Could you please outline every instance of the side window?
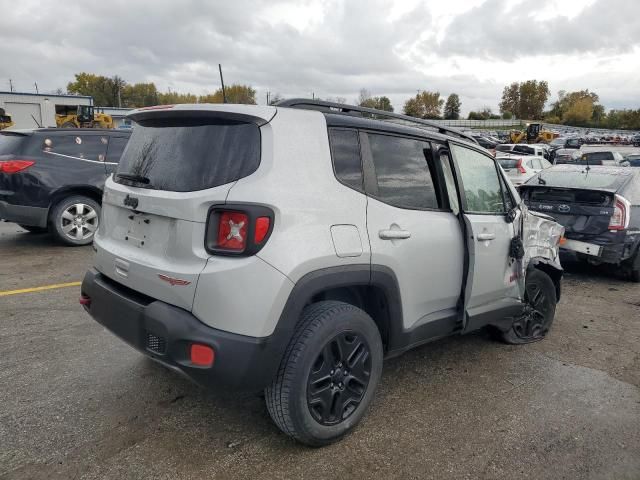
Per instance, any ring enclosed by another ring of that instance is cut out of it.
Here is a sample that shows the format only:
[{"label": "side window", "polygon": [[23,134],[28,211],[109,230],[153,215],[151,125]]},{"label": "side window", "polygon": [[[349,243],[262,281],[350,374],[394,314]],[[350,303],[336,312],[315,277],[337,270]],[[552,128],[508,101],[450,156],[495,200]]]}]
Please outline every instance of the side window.
[{"label": "side window", "polygon": [[113,163],[118,163],[126,146],[128,142],[128,137],[111,137],[109,140],[107,153],[106,157],[106,161]]},{"label": "side window", "polygon": [[71,157],[95,161],[104,161],[105,159],[108,141],[108,137],[97,135],[55,135],[45,139],[43,149],[46,152]]},{"label": "side window", "polygon": [[486,213],[501,214],[506,211],[499,178],[494,160],[472,149],[452,144],[452,152],[459,169],[464,190],[466,209],[467,213]]},{"label": "side window", "polygon": [[402,208],[415,209],[438,209],[439,205],[432,175],[430,171],[424,151],[426,149],[430,149],[430,143],[413,139],[377,134],[368,134],[369,141],[378,188],[377,198],[385,203]]},{"label": "side window", "polygon": [[336,177],[344,184],[361,192],[364,192],[363,183],[363,176],[358,135],[357,130],[330,129],[329,131],[332,159]]}]

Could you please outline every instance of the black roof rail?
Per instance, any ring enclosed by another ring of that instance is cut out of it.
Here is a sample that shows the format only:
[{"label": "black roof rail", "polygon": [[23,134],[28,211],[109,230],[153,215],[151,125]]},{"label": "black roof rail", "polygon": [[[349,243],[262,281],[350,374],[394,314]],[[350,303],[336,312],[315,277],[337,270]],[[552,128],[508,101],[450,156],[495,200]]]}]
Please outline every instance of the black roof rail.
[{"label": "black roof rail", "polygon": [[435,130],[439,133],[446,135],[459,137],[472,143],[478,144],[475,138],[462,132],[456,128],[444,126],[436,122],[391,112],[365,107],[343,104],[320,100],[299,98],[294,98],[280,101],[274,106],[317,110],[328,113],[344,114],[348,115],[366,117],[361,114],[369,114],[371,119],[384,120],[386,118],[400,120],[410,123],[419,128],[427,127]]}]

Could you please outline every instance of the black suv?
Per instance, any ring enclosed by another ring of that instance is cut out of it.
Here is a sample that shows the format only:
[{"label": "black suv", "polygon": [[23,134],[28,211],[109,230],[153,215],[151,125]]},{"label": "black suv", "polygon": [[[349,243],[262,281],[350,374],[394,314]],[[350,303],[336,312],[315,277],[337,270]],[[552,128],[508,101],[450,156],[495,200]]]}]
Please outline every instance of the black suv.
[{"label": "black suv", "polygon": [[105,180],[116,168],[121,155],[129,139],[130,132],[118,130],[84,129],[45,129],[0,131],[0,220],[15,222],[27,230],[36,233],[50,231],[58,239],[68,245],[85,245],[91,243],[99,222],[102,193]]}]

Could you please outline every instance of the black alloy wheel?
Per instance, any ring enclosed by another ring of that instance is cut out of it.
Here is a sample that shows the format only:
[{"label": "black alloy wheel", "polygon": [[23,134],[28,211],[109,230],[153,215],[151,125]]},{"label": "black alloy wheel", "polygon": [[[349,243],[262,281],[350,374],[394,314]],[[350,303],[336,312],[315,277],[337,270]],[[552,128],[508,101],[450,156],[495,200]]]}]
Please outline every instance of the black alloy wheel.
[{"label": "black alloy wheel", "polygon": [[321,425],[334,425],[348,418],[359,406],[367,389],[371,372],[371,359],[369,346],[363,337],[354,332],[347,331],[341,333],[328,342],[317,357],[312,366],[309,376],[307,388],[307,400],[310,413]]}]

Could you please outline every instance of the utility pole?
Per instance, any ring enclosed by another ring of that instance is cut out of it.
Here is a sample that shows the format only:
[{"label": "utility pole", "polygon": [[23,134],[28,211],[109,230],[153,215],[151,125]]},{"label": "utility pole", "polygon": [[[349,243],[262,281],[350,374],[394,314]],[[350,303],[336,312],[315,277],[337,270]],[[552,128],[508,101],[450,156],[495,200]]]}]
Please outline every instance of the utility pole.
[{"label": "utility pole", "polygon": [[34,82],[35,90],[36,90],[36,94],[40,93],[39,92],[37,82]]},{"label": "utility pole", "polygon": [[268,90],[266,93],[266,97],[267,105],[270,105],[270,93]]},{"label": "utility pole", "polygon": [[13,89],[12,79],[10,78],[9,78],[10,89],[10,93],[11,92],[15,91]]}]

